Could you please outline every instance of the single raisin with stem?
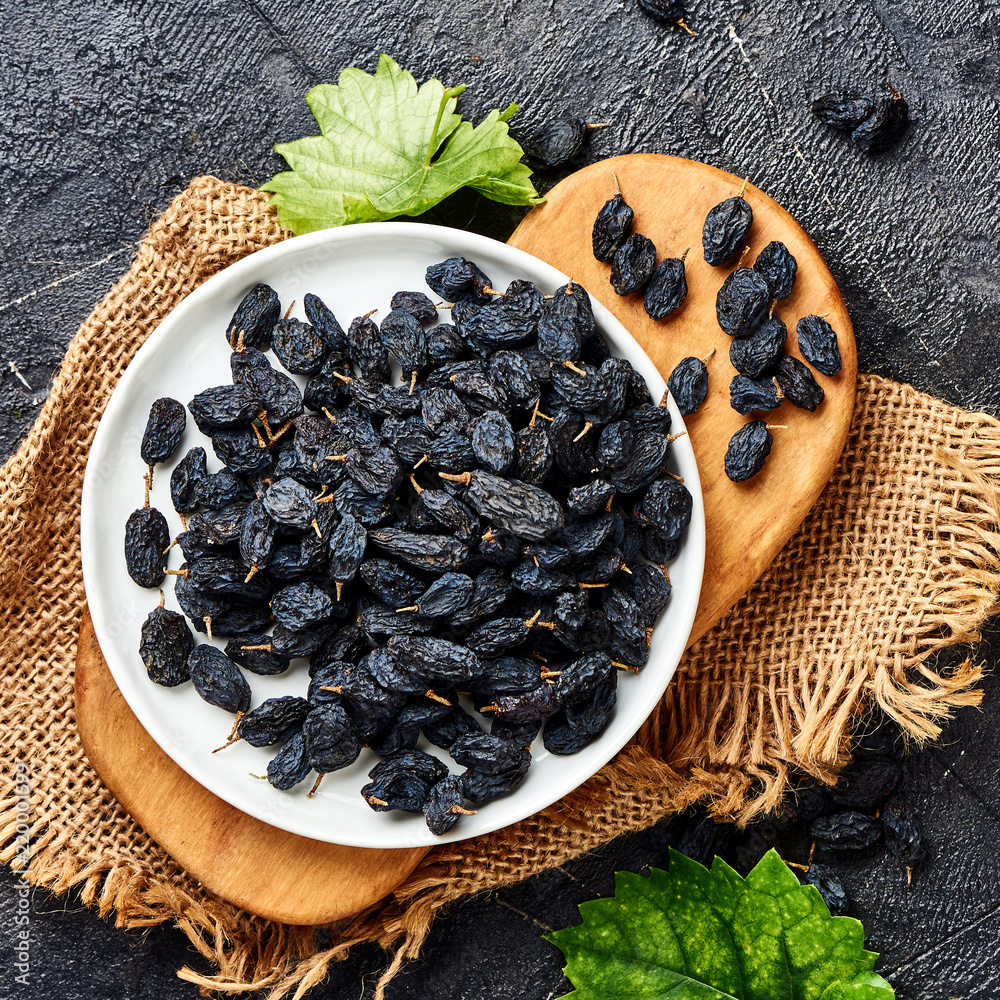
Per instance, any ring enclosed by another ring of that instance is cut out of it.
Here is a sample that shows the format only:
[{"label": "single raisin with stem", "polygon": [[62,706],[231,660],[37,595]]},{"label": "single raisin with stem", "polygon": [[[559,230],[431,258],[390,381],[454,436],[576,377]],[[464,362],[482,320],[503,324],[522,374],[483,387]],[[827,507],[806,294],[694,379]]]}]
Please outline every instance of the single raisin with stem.
[{"label": "single raisin with stem", "polygon": [[152,589],[160,586],[164,578],[167,560],[166,550],[170,543],[170,536],[166,519],[156,508],[146,507],[134,510],[126,522],[124,544],[124,549],[127,571],[134,582],[143,587]]},{"label": "single raisin with stem", "polygon": [[168,687],[177,686],[190,678],[187,659],[194,646],[194,639],[183,616],[174,611],[161,607],[152,610],[142,625],[139,652],[150,679],[156,683]]},{"label": "single raisin with stem", "polygon": [[851,133],[851,138],[855,145],[864,152],[874,155],[886,151],[898,142],[909,126],[908,104],[902,96],[889,85],[892,96],[877,101],[873,113],[857,126]]},{"label": "single raisin with stem", "polygon": [[603,126],[588,123],[578,117],[564,117],[544,124],[519,140],[528,160],[539,169],[554,169],[565,165],[580,154],[590,130]]},{"label": "single raisin with stem", "polygon": [[841,370],[842,364],[836,333],[824,317],[809,314],[799,320],[796,327],[799,349],[806,361],[823,374],[829,376],[834,376]]},{"label": "single raisin with stem", "polygon": [[226,336],[231,347],[235,348],[241,342],[246,347],[265,351],[270,345],[271,334],[280,317],[280,303],[277,293],[265,283],[258,283],[242,298],[227,327]]},{"label": "single raisin with stem", "polygon": [[763,321],[751,335],[741,338],[734,338],[730,346],[730,361],[738,373],[755,379],[775,372],[782,357],[787,339],[787,329],[782,320],[773,316]]},{"label": "single raisin with stem", "polygon": [[706,399],[708,388],[708,371],[705,362],[701,359],[691,356],[682,359],[674,368],[668,379],[668,388],[682,415],[687,416],[695,412]]},{"label": "single raisin with stem", "polygon": [[754,333],[765,318],[770,298],[768,287],[763,278],[752,269],[740,268],[728,275],[717,295],[716,310],[718,322],[723,331],[733,337],[748,337]]},{"label": "single raisin with stem", "polygon": [[684,0],[638,0],[638,7],[655,20],[680,27],[690,35],[694,34],[688,26],[685,19],[688,15],[685,7]]},{"label": "single raisin with stem", "polygon": [[759,252],[753,266],[753,270],[760,274],[767,284],[772,299],[785,299],[791,294],[797,271],[797,261],[781,241],[771,241]]},{"label": "single raisin with stem", "polygon": [[798,359],[785,355],[780,361],[775,376],[782,393],[787,400],[799,408],[814,411],[823,402],[825,395],[823,388],[818,384],[809,368]]},{"label": "single raisin with stem", "polygon": [[634,215],[632,208],[625,202],[615,178],[616,194],[602,206],[595,220],[592,233],[592,245],[595,258],[602,262],[609,262],[622,244],[631,235]]},{"label": "single raisin with stem", "polygon": [[730,400],[732,408],[741,414],[746,415],[753,411],[769,411],[780,405],[781,401],[774,379],[767,378],[753,379],[738,373],[730,382]]},{"label": "single raisin with stem", "polygon": [[140,446],[140,454],[143,462],[149,466],[166,461],[176,449],[184,432],[186,421],[186,411],[182,403],[170,397],[164,397],[153,401]]},{"label": "single raisin with stem", "polygon": [[703,228],[703,248],[705,261],[713,266],[720,266],[728,262],[744,244],[753,221],[752,208],[746,200],[738,195],[725,200],[713,207],[708,213]]},{"label": "single raisin with stem", "polygon": [[283,673],[290,665],[289,658],[276,654],[270,647],[272,638],[264,632],[247,632],[230,638],[225,648],[226,655],[244,669],[258,675],[271,675]]},{"label": "single raisin with stem", "polygon": [[455,302],[466,295],[472,296],[476,301],[486,302],[491,300],[485,290],[491,287],[490,278],[474,263],[462,257],[454,257],[428,267],[425,274],[425,281],[432,291],[448,302]]},{"label": "single raisin with stem", "polygon": [[892,853],[909,868],[913,868],[927,859],[927,852],[919,819],[907,800],[900,795],[889,800],[882,809],[881,819],[886,842]]},{"label": "single raisin with stem", "polygon": [[300,729],[311,708],[310,703],[305,698],[294,696],[280,696],[265,700],[262,704],[248,712],[241,718],[236,728],[236,733],[248,744],[255,747],[264,747],[284,742]]},{"label": "single raisin with stem", "polygon": [[732,482],[742,482],[748,480],[760,472],[771,449],[773,438],[764,421],[754,420],[743,425],[732,437],[729,443],[725,457],[725,473]]},{"label": "single raisin with stem", "polygon": [[452,775],[433,785],[423,806],[423,811],[428,828],[436,836],[442,836],[451,830],[462,815],[474,814],[473,810],[467,810],[464,806],[464,785],[460,775]]},{"label": "single raisin with stem", "polygon": [[684,258],[664,258],[654,269],[645,290],[644,307],[648,315],[655,320],[662,320],[677,310],[685,301],[687,293]]},{"label": "single raisin with stem", "polygon": [[611,283],[618,295],[626,296],[644,289],[652,276],[655,267],[656,249],[651,240],[641,234],[632,233],[615,252],[612,259],[611,276]]}]

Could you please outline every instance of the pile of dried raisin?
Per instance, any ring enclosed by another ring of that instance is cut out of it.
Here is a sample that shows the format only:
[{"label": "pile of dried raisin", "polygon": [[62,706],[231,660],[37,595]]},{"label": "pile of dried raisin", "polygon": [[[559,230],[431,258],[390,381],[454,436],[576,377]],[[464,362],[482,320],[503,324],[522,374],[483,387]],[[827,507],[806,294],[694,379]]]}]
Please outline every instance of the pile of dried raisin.
[{"label": "pile of dried raisin", "polygon": [[835,786],[824,786],[804,776],[778,812],[758,817],[742,828],[715,820],[700,809],[673,816],[651,828],[646,835],[653,850],[665,853],[670,847],[707,866],[718,855],[746,876],[770,848],[778,851],[803,882],[814,885],[834,916],[850,914],[851,902],[835,867],[845,857],[891,853],[905,870],[908,888],[915,872],[930,856],[920,819],[908,800],[898,794],[904,773],[895,755],[901,739],[896,725],[887,721],[868,738],[860,739],[855,759],[845,768]]},{"label": "pile of dried raisin", "polygon": [[[381,323],[368,314],[344,326],[318,297],[305,296],[305,319],[281,317],[277,294],[263,284],[249,291],[224,333],[231,348],[231,381],[201,391],[186,405],[207,445],[191,447],[171,471],[170,494],[184,528],[171,546],[165,518],[148,505],[133,513],[126,530],[126,558],[133,580],[151,588],[174,575],[174,594],[186,618],[159,606],[142,627],[140,654],[151,679],[168,687],[191,681],[203,699],[237,717],[229,742],[275,748],[266,779],[281,790],[352,764],[366,747],[380,757],[361,793],[372,809],[422,812],[432,832],[442,835],[473,808],[515,788],[526,776],[536,736],[552,754],[573,754],[600,736],[614,713],[619,670],[640,671],[648,659],[651,631],[672,593],[664,565],[675,557],[692,513],[691,494],[669,471],[671,418],[628,361],[612,356],[594,321],[589,294],[573,282],[546,295],[529,281],[515,281],[501,294],[474,262],[454,257],[427,269],[427,288],[450,304],[449,318],[424,292],[399,291]],[[184,428],[182,404],[169,400],[156,403],[142,448],[144,463],[165,461]],[[301,677],[300,691],[253,706],[250,676],[286,673]],[[606,251],[628,240],[629,214],[613,204],[594,240]],[[417,746],[420,740],[445,750],[462,770],[458,774]],[[166,570],[168,546],[183,556],[179,569]],[[227,645],[196,644],[191,628]],[[223,467],[208,471],[208,445]],[[274,355],[297,380],[272,365]]]}]

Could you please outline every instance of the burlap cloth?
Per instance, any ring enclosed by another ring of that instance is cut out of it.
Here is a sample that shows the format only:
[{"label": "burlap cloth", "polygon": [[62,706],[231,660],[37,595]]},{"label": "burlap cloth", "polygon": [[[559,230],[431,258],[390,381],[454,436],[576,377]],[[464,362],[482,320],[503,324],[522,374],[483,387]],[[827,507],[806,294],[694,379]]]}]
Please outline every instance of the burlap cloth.
[{"label": "burlap cloth", "polygon": [[[22,869],[29,882],[62,893],[77,886],[84,902],[128,928],[174,921],[218,973],[179,972],[184,978],[226,992],[267,986],[271,997],[300,996],[357,942],[374,941],[395,952],[389,973],[418,951],[437,909],[459,896],[516,882],[702,799],[718,814],[743,820],[777,805],[795,768],[829,780],[849,752],[851,727],[875,703],[918,740],[932,739],[954,707],[979,703],[981,670],[968,660],[944,670],[932,667],[936,650],[974,640],[1000,589],[998,506],[1000,423],[988,415],[964,412],[900,384],[862,375],[852,433],[833,479],[804,523],[766,574],[723,620],[689,651],[662,703],[630,747],[569,798],[518,825],[477,839],[433,849],[390,900],[341,925],[321,929],[271,924],[213,896],[182,870],[125,814],[86,760],[74,723],[74,659],[84,593],[80,565],[78,503],[89,446],[106,401],[135,351],[166,314],[203,280],[235,260],[286,237],[259,192],[202,176],[177,197],[145,238],[131,267],[77,332],[34,429],[0,473],[0,601],[6,610],[3,651],[0,859]],[[24,870],[16,850],[18,761],[27,767],[30,787],[30,866]]]}]

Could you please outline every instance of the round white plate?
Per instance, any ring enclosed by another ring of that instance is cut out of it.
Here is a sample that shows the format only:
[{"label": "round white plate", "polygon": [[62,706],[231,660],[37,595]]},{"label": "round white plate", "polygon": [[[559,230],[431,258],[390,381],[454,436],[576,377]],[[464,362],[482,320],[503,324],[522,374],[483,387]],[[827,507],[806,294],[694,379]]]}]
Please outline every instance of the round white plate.
[{"label": "round white plate", "polygon": [[[595,773],[627,742],[659,701],[683,653],[698,604],[704,560],[704,515],[696,460],[686,435],[674,442],[671,471],[683,477],[695,504],[679,557],[670,566],[673,595],[653,634],[650,659],[641,674],[620,673],[617,705],[608,728],[594,743],[573,756],[550,755],[537,739],[528,776],[515,791],[479,808],[476,816],[463,817],[447,837],[434,838],[419,814],[374,813],[358,793],[377,757],[367,749],[353,766],[325,776],[315,797],[306,798],[313,776],[288,793],[250,775],[263,774],[277,748],[258,749],[240,742],[214,755],[211,751],[225,742],[234,717],[202,701],[190,683],[167,689],[150,682],[137,652],[142,621],[158,601],[158,593],[138,587],[127,574],[123,554],[124,525],[131,511],[142,505],[144,468],[138,448],[152,400],[167,395],[186,403],[201,389],[231,381],[225,327],[241,298],[258,281],[268,282],[299,317],[305,293],[318,293],[346,327],[351,318],[377,308],[383,316],[396,289],[423,290],[426,266],[457,254],[477,262],[501,290],[515,278],[529,278],[548,294],[566,281],[565,276],[538,259],[491,239],[442,227],[408,223],[374,223],[333,229],[298,237],[260,251],[217,274],[188,296],[147,339],[117,386],[96,433],[84,481],[81,524],[83,572],[90,613],[100,645],[119,690],[147,732],[192,778],[238,809],[279,828],[318,840],[365,847],[400,848],[464,839],[512,824],[555,802]],[[662,377],[629,333],[595,300],[594,311],[598,325],[616,353],[631,360],[659,401],[665,387]],[[255,707],[267,698],[285,694],[305,695],[309,677],[304,659],[279,676],[249,675]],[[182,530],[169,498],[170,463],[156,468],[151,503],[167,516],[172,533]],[[173,462],[198,443],[206,447],[211,472],[222,467],[191,419]],[[674,430],[683,430],[683,419],[670,399]],[[177,609],[169,576],[165,584],[167,606]],[[453,764],[444,752],[421,742],[421,746]],[[179,567],[182,554],[174,549],[170,566]]]}]

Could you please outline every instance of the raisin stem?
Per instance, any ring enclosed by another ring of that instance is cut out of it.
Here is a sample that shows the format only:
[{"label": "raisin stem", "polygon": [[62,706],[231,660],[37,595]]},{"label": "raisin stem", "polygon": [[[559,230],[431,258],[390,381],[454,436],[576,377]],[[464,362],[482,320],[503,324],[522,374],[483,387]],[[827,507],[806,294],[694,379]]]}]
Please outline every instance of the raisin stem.
[{"label": "raisin stem", "polygon": [[334,370],[331,373],[334,377],[346,384],[352,383],[353,378],[342,374]]},{"label": "raisin stem", "polygon": [[532,617],[524,621],[525,627],[529,629],[535,625],[540,618],[542,612],[540,608]]},{"label": "raisin stem", "polygon": [[464,486],[468,487],[470,485],[472,476],[471,472],[465,472],[461,474],[454,474],[439,472],[438,474],[440,478],[459,483]]},{"label": "raisin stem", "polygon": [[344,584],[342,581],[335,581],[336,596],[336,600],[339,602],[341,599],[342,591]]},{"label": "raisin stem", "polygon": [[324,776],[324,773],[319,773],[311,789],[307,794],[307,798],[311,798],[315,795]]},{"label": "raisin stem", "polygon": [[572,440],[573,443],[580,441],[594,426],[591,421],[586,420],[583,428]]},{"label": "raisin stem", "polygon": [[611,171],[611,175],[613,179],[615,188],[615,193],[617,196],[621,196],[621,190],[619,182],[616,173],[613,171]]},{"label": "raisin stem", "polygon": [[206,627],[206,633],[209,640],[213,640],[212,623],[212,615],[205,615],[202,620]]},{"label": "raisin stem", "polygon": [[582,369],[573,362],[569,360],[563,361],[563,366],[584,377],[587,377],[587,372],[583,369]]},{"label": "raisin stem", "polygon": [[744,179],[738,195],[740,197],[742,197],[744,193],[747,186],[748,180],[748,174]]},{"label": "raisin stem", "polygon": [[414,475],[410,473],[409,478],[418,496],[423,492],[423,488],[419,485]]},{"label": "raisin stem", "polygon": [[446,706],[451,706],[452,702],[445,698],[439,695],[430,688],[424,692],[424,696],[436,702]]},{"label": "raisin stem", "polygon": [[389,803],[385,800],[373,795],[371,795],[366,797],[366,801],[370,804],[380,805],[378,806],[388,807]]},{"label": "raisin stem", "polygon": [[273,651],[273,643],[264,643],[266,644],[250,645],[245,645],[240,647],[242,651],[266,651],[270,652]]},{"label": "raisin stem", "polygon": [[458,804],[454,804],[451,808],[451,813],[458,815],[472,816],[477,814],[477,810],[469,810]]},{"label": "raisin stem", "polygon": [[395,609],[395,613],[415,612],[419,611],[419,605],[413,605]]},{"label": "raisin stem", "polygon": [[639,668],[637,667],[631,666],[616,660],[610,660],[611,664],[616,667],[635,674],[639,674]]},{"label": "raisin stem", "polygon": [[292,300],[287,309],[284,315],[283,319],[288,319],[295,304],[295,300]]},{"label": "raisin stem", "polygon": [[585,123],[584,127],[588,130],[600,129],[610,127],[610,122],[602,122],[600,123]]},{"label": "raisin stem", "polygon": [[677,26],[681,27],[688,35],[692,37],[696,37],[696,33],[689,27],[683,18],[681,18],[676,22]]},{"label": "raisin stem", "polygon": [[237,733],[227,740],[227,742],[211,751],[214,754],[219,752],[240,741],[243,738]]},{"label": "raisin stem", "polygon": [[716,348],[713,347],[709,353],[705,357],[701,359],[703,363],[707,363],[716,353]]}]

